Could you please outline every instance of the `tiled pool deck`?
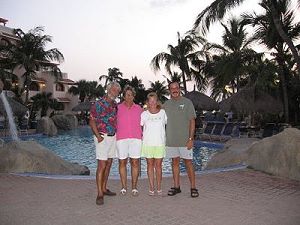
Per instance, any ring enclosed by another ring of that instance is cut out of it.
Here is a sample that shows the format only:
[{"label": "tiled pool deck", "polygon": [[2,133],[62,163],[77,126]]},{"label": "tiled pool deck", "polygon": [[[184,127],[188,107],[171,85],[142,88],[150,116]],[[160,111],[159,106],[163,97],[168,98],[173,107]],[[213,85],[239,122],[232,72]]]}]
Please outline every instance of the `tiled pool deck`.
[{"label": "tiled pool deck", "polygon": [[[172,197],[164,195],[151,197],[147,195],[147,179],[141,179],[139,183],[140,196],[133,198],[130,194],[126,196],[106,197],[104,206],[95,205],[96,190],[95,181],[91,179],[52,179],[37,177],[31,177],[6,174],[0,174],[0,224],[6,225],[19,224],[37,225],[56,224],[79,224],[131,224],[136,225],[153,224],[175,224],[186,225],[190,224],[219,225],[300,225],[300,182],[272,176],[252,170],[244,169],[234,171],[197,174],[197,184],[200,194],[199,198],[193,199],[189,196],[188,180],[186,176],[182,177],[182,193]],[[111,179],[109,188],[119,192],[120,186],[119,180]],[[172,179],[168,177],[163,179],[163,188],[165,192],[172,184]]]}]

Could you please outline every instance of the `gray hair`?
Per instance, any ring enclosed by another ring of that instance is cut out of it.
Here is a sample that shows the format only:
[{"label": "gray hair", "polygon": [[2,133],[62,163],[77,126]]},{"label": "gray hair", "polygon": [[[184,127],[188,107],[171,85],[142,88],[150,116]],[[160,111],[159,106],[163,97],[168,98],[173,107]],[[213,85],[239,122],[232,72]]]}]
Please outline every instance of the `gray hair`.
[{"label": "gray hair", "polygon": [[131,91],[134,97],[135,95],[136,97],[136,92],[134,88],[133,87],[129,85],[125,85],[125,86],[122,93],[123,97],[124,98],[126,94],[127,91]]},{"label": "gray hair", "polygon": [[119,83],[115,81],[113,81],[109,83],[106,88],[107,92],[109,90],[114,86],[118,88],[120,91],[121,89],[121,87]]}]

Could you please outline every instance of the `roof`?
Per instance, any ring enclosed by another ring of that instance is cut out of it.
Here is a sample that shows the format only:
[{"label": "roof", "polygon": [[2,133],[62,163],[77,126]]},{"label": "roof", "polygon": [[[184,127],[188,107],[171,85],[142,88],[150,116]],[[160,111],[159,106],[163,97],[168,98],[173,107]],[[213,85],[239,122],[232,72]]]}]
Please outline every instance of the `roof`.
[{"label": "roof", "polygon": [[45,60],[35,60],[45,66],[58,66],[59,64],[60,63],[56,63]]},{"label": "roof", "polygon": [[5,25],[8,21],[8,20],[0,17],[0,23],[3,23]]},{"label": "roof", "polygon": [[46,80],[42,78],[37,78],[30,80],[36,82],[40,83],[44,83],[45,85],[46,81]]},{"label": "roof", "polygon": [[64,103],[68,103],[72,101],[68,98],[64,97],[58,97],[56,98],[58,102]]},{"label": "roof", "polygon": [[57,82],[59,83],[73,85],[76,83],[72,80],[68,79],[61,79]]}]

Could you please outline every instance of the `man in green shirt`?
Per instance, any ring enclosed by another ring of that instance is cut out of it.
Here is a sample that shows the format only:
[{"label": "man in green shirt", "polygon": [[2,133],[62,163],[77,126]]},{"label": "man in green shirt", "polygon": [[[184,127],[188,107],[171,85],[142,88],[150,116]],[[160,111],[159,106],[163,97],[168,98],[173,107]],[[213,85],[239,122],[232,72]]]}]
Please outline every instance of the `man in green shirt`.
[{"label": "man in green shirt", "polygon": [[166,158],[172,158],[172,166],[174,186],[168,192],[168,196],[173,196],[181,192],[180,185],[180,171],[179,166],[181,157],[184,160],[186,168],[187,173],[190,181],[191,187],[191,197],[198,197],[199,195],[198,191],[195,186],[195,174],[192,161],[193,157],[193,152],[195,125],[195,121],[196,115],[194,107],[192,102],[188,99],[182,96],[181,96],[179,84],[178,82],[173,82],[169,84],[169,88],[171,99],[165,102],[164,106],[167,116],[168,120],[166,128]]}]

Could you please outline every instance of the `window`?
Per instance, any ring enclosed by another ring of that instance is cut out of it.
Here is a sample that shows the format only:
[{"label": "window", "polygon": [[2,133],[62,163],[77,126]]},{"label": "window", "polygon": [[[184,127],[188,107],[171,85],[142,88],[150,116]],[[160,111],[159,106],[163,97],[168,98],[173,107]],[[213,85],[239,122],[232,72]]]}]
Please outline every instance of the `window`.
[{"label": "window", "polygon": [[32,81],[29,87],[29,90],[34,91],[39,91],[39,87],[38,83],[33,81],[33,83]]},{"label": "window", "polygon": [[65,91],[65,89],[63,84],[57,83],[56,86],[56,91],[61,91],[61,92]]}]

